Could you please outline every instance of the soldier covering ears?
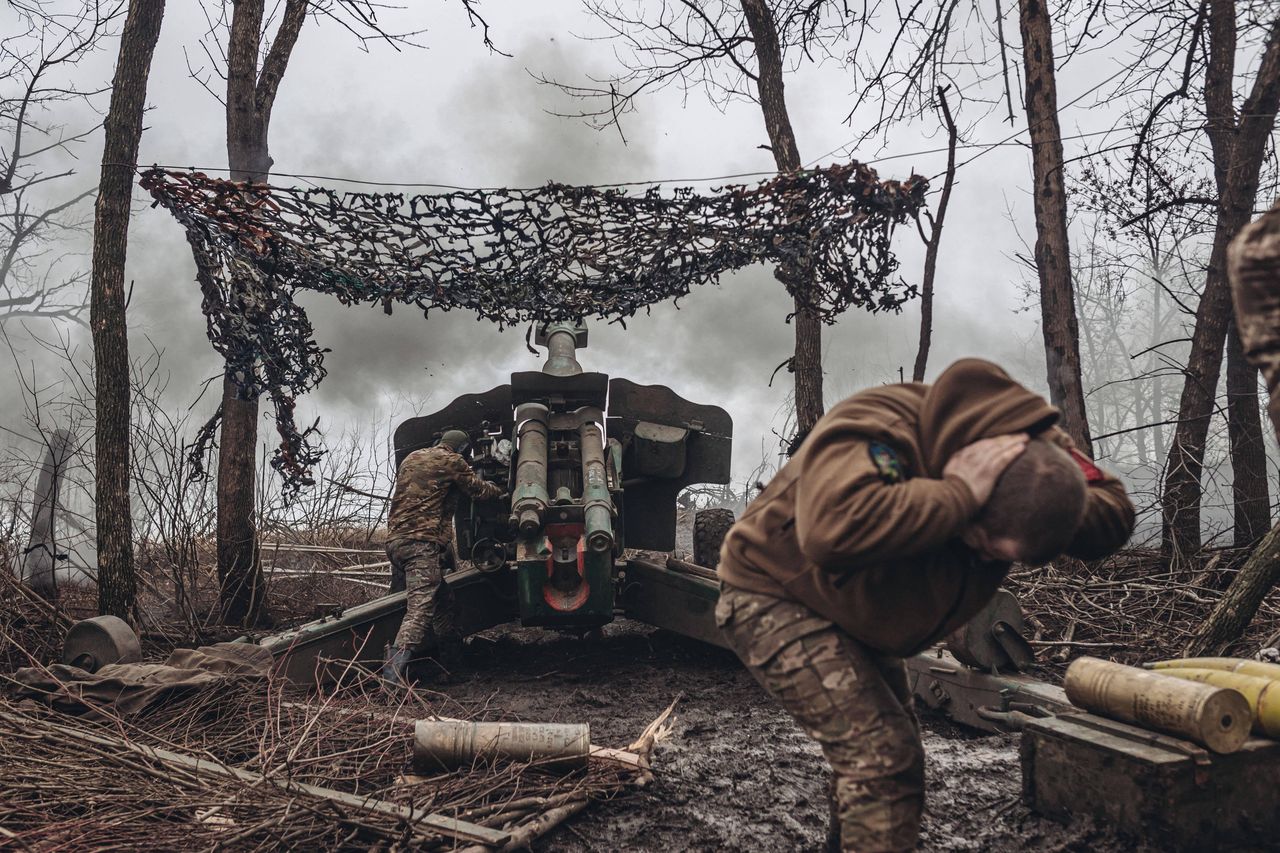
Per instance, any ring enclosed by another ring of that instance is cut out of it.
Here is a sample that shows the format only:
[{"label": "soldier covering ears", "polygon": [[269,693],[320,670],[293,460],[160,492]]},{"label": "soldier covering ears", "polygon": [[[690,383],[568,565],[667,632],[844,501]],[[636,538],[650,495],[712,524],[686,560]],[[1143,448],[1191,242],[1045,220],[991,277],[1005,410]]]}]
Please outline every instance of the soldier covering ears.
[{"label": "soldier covering ears", "polygon": [[833,769],[832,844],[861,853],[915,849],[924,797],[924,756],[902,658],[917,653],[965,623],[991,599],[1014,561],[1040,565],[1062,554],[1085,559],[1101,558],[1123,546],[1132,531],[1135,513],[1120,481],[1095,466],[1055,424],[1060,412],[989,362],[969,358],[953,364],[933,384],[913,383],[876,387],[844,400],[827,414],[725,537],[720,560],[721,595],[715,615],[726,639],[755,677],[821,746]]}]

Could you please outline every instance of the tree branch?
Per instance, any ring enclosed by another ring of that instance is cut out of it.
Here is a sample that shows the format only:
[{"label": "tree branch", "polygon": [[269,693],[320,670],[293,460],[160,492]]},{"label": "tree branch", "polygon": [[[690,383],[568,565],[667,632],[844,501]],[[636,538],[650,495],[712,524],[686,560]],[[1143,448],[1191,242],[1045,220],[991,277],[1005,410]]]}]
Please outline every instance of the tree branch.
[{"label": "tree branch", "polygon": [[1218,197],[1177,197],[1155,205],[1140,213],[1121,221],[1121,227],[1128,227],[1165,210],[1176,207],[1191,205],[1216,206],[1219,202]]},{"label": "tree branch", "polygon": [[265,118],[270,116],[276,94],[309,9],[309,0],[287,0],[281,21],[263,64],[255,88],[255,100],[257,112]]}]

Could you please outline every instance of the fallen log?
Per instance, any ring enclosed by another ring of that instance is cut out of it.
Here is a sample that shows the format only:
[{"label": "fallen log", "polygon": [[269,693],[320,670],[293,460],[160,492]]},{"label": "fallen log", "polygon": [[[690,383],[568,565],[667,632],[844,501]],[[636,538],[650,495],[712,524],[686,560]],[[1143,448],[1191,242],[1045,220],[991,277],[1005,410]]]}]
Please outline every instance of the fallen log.
[{"label": "fallen log", "polygon": [[1221,598],[1187,645],[1183,656],[1192,657],[1221,654],[1242,635],[1252,621],[1264,599],[1280,579],[1280,524],[1265,535],[1248,558]]}]

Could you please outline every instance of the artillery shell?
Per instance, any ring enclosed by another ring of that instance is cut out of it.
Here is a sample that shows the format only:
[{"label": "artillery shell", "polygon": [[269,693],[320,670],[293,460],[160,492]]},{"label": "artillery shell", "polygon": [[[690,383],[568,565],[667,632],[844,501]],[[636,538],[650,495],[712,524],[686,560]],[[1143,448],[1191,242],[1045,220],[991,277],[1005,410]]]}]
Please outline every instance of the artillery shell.
[{"label": "artillery shell", "polygon": [[482,723],[448,720],[419,720],[415,722],[414,741],[414,763],[423,769],[438,770],[468,766],[479,760],[499,759],[544,762],[567,766],[581,766],[586,764],[590,751],[590,733],[588,724],[511,723],[499,722]]},{"label": "artillery shell", "polygon": [[1239,691],[1248,702],[1254,716],[1253,731],[1273,738],[1280,737],[1280,682],[1266,678],[1235,672],[1204,668],[1167,668],[1159,670],[1160,674]]},{"label": "artillery shell", "polygon": [[1232,672],[1271,679],[1280,679],[1280,664],[1271,663],[1239,658],[1221,657],[1202,657],[1198,658],[1187,658],[1162,661],[1143,665],[1147,669],[1160,670],[1172,668],[1186,668],[1207,669]]},{"label": "artillery shell", "polygon": [[1082,657],[1072,663],[1065,676],[1064,687],[1069,700],[1079,707],[1110,717],[1189,739],[1219,753],[1230,753],[1238,749],[1248,737],[1252,719],[1247,699],[1238,691],[1180,679],[1091,657]]}]

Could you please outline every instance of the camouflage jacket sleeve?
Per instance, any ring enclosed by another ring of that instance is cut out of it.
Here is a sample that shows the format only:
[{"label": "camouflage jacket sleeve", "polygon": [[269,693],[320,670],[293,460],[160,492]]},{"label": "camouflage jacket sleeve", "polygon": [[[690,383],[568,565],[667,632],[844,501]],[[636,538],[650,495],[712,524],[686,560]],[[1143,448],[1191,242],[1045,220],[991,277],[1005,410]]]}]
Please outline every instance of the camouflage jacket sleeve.
[{"label": "camouflage jacket sleeve", "polygon": [[1228,249],[1228,272],[1231,284],[1237,325],[1245,355],[1262,373],[1270,394],[1269,415],[1280,437],[1280,199],[1259,219],[1242,229]]},{"label": "camouflage jacket sleeve", "polygon": [[1099,559],[1115,552],[1127,542],[1134,528],[1135,511],[1122,482],[1116,477],[1100,468],[1087,456],[1076,448],[1071,438],[1061,429],[1054,427],[1048,437],[1071,454],[1085,475],[1088,486],[1084,516],[1066,553],[1070,556],[1085,560]]},{"label": "camouflage jacket sleeve", "polygon": [[486,500],[495,498],[502,494],[502,489],[495,484],[483,480],[470,466],[460,454],[452,454],[448,471],[451,481],[473,500]]}]

